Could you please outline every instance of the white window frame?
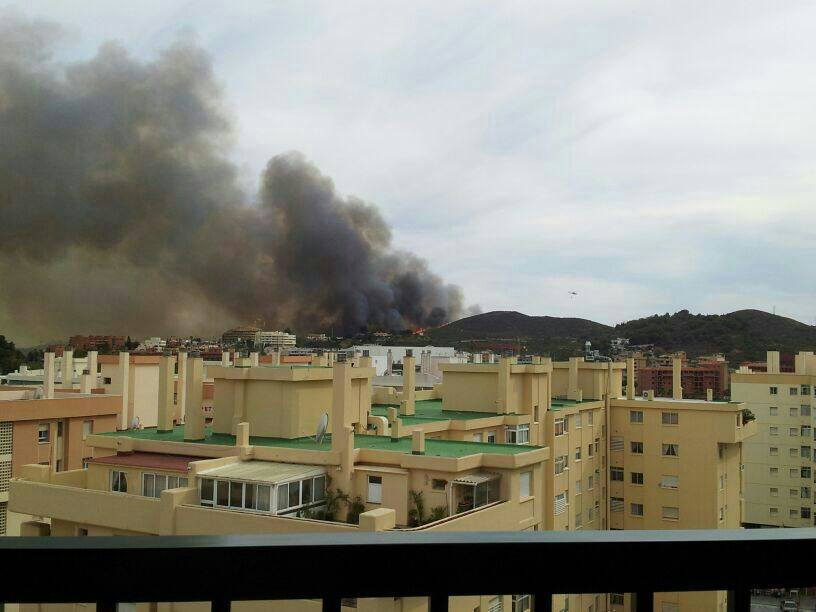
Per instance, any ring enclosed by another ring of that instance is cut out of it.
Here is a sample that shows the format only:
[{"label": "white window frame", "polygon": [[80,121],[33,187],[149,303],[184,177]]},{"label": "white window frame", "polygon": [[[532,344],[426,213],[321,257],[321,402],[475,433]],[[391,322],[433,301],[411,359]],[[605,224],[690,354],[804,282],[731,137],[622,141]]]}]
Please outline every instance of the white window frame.
[{"label": "white window frame", "polygon": [[367,502],[374,504],[382,504],[382,493],[383,481],[382,476],[374,475],[368,475],[367,480]]}]

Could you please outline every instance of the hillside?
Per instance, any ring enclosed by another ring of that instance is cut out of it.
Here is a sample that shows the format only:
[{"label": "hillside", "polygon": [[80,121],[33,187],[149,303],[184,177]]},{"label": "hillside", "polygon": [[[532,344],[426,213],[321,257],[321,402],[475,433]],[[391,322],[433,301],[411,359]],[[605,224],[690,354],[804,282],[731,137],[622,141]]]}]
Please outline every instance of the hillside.
[{"label": "hillside", "polygon": [[606,351],[609,339],[613,337],[628,337],[632,344],[652,344],[665,351],[685,350],[691,355],[723,352],[733,361],[763,359],[766,350],[771,349],[788,353],[816,349],[816,328],[788,318],[756,310],[742,310],[722,315],[694,315],[685,310],[672,314],[656,315],[623,323],[613,327],[584,319],[526,315],[515,311],[495,311],[469,317],[425,333],[436,344],[453,344],[462,348],[501,346],[503,342],[524,345],[528,351],[548,354],[559,359],[582,353],[584,341],[590,340],[594,347]]}]

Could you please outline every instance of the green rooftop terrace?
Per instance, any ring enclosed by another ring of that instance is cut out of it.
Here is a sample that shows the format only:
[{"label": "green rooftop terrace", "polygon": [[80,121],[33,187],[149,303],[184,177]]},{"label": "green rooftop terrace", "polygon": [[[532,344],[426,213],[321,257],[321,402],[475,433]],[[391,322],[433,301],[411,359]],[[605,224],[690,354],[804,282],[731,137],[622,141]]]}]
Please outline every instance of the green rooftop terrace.
[{"label": "green rooftop terrace", "polygon": [[[415,414],[412,416],[406,416],[400,417],[404,425],[418,424],[435,421],[464,420],[487,418],[508,415],[500,415],[496,413],[447,410],[443,410],[441,398],[432,400],[420,400],[415,402]],[[398,407],[398,404],[373,404],[371,414],[375,416],[387,416],[388,408],[392,406]]]},{"label": "green rooftop terrace", "polygon": [[[457,458],[484,453],[500,455],[514,455],[537,449],[542,447],[527,445],[499,444],[464,441],[425,439],[425,456],[453,457]],[[329,433],[319,445],[312,436],[292,439],[250,436],[250,444],[258,446],[277,448],[289,448],[294,450],[327,451],[331,450],[331,437]],[[411,454],[412,450],[412,439],[408,436],[393,442],[389,436],[355,435],[355,448],[377,450]],[[154,428],[103,433],[98,435],[110,437],[124,437],[148,440],[174,442],[184,442],[183,426],[176,426],[172,432],[159,432]],[[235,439],[233,435],[213,433],[210,427],[205,432],[205,439],[195,443],[204,444],[235,446]]]},{"label": "green rooftop terrace", "polygon": [[551,410],[557,411],[573,407],[573,406],[590,403],[595,403],[603,400],[591,399],[585,399],[581,401],[572,400],[564,398],[551,398]]}]

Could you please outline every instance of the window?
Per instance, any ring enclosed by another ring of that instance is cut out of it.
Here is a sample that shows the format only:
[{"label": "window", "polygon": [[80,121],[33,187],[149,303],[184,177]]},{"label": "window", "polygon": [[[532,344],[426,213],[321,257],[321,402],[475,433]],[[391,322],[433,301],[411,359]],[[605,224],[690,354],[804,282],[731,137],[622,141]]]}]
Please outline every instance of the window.
[{"label": "window", "polygon": [[798,457],[799,453],[798,449],[794,448],[790,448],[789,451],[790,456],[793,457]]},{"label": "window", "polygon": [[778,456],[779,452],[779,451],[778,447],[771,447],[770,446],[769,451],[770,456]]},{"label": "window", "polygon": [[576,495],[580,495],[582,492],[582,482],[580,479],[575,481],[575,486],[574,490]]},{"label": "window", "polygon": [[576,429],[581,427],[581,415],[582,414],[578,413],[574,415],[574,426]]},{"label": "window", "polygon": [[529,443],[529,437],[530,427],[528,423],[515,426],[507,427],[506,432],[506,442],[509,444],[525,444]]},{"label": "window", "polygon": [[432,482],[432,489],[435,490],[444,490],[446,489],[447,481],[443,479],[433,479]]},{"label": "window", "polygon": [[789,391],[790,396],[797,396],[798,394],[799,389],[796,387],[791,387],[790,386]]},{"label": "window", "polygon": [[539,422],[539,406],[535,405],[533,409],[533,418],[534,422]]},{"label": "window", "polygon": [[581,447],[576,447],[575,450],[575,459],[576,461],[581,460]]},{"label": "window", "polygon": [[643,454],[643,442],[636,442],[632,441],[634,442],[630,442],[630,450],[632,454]]},{"label": "window", "polygon": [[662,475],[660,484],[660,488],[677,489],[679,484],[679,477],[676,475]]},{"label": "window", "polygon": [[593,507],[589,507],[587,511],[587,522],[590,522],[594,520],[594,509]]},{"label": "window", "polygon": [[532,472],[527,471],[520,474],[520,498],[523,499],[532,496],[532,491],[531,487],[532,483]]},{"label": "window", "polygon": [[794,416],[798,416],[799,410],[797,407],[790,407],[789,410],[789,416],[796,417]]},{"label": "window", "polygon": [[127,493],[127,476],[124,471],[112,470],[110,478],[110,490],[115,492]]},{"label": "window", "polygon": [[803,425],[800,429],[800,435],[801,437],[810,438],[811,436],[812,430],[811,426]]},{"label": "window", "polygon": [[480,431],[480,433],[473,434],[473,441],[475,442],[479,442],[479,443],[483,442],[483,435]]},{"label": "window", "polygon": [[790,429],[789,427],[789,435],[792,437],[798,437],[799,433],[799,428],[795,427],[791,427]]},{"label": "window", "polygon": [[806,507],[802,507],[800,510],[800,514],[801,518],[805,519],[805,518],[809,519],[811,516],[811,512],[810,508]]},{"label": "window", "polygon": [[801,487],[800,492],[800,497],[804,499],[809,499],[811,496],[811,491],[810,487]]},{"label": "window", "polygon": [[594,414],[592,411],[588,411],[587,414],[587,421],[588,425],[593,425],[594,421]]},{"label": "window", "polygon": [[564,472],[567,467],[567,462],[568,460],[566,455],[563,455],[556,457],[554,462],[555,472],[556,475]]},{"label": "window", "polygon": [[554,501],[554,513],[557,515],[561,514],[566,509],[567,503],[566,497],[566,493],[561,493],[556,495]]},{"label": "window", "polygon": [[200,478],[200,496],[201,504],[212,506],[215,502],[215,480],[208,478]]},{"label": "window", "polygon": [[83,422],[83,440],[86,440],[89,435],[92,435],[93,431],[93,420],[87,420]]},{"label": "window", "polygon": [[635,410],[630,410],[630,423],[634,423],[643,424],[643,412]]},{"label": "window", "polygon": [[789,476],[792,478],[796,478],[799,473],[799,469],[795,468],[790,468],[789,472]]},{"label": "window", "polygon": [[678,425],[678,412],[662,412],[662,425]]},{"label": "window", "polygon": [[679,520],[679,507],[672,507],[662,506],[662,518],[668,520]]},{"label": "window", "polygon": [[809,467],[803,467],[801,468],[800,477],[803,478],[810,479],[811,477],[811,468]]},{"label": "window", "polygon": [[370,503],[374,503],[378,504],[382,503],[382,477],[378,476],[370,476],[368,478],[368,490],[367,501]]},{"label": "window", "polygon": [[631,484],[638,485],[644,485],[643,473],[637,472],[631,472],[630,475]]},{"label": "window", "polygon": [[593,490],[594,486],[594,477],[595,476],[591,475],[587,477],[587,490]]},{"label": "window", "polygon": [[631,515],[636,516],[642,517],[644,513],[644,509],[643,504],[639,503],[630,503],[630,511]]},{"label": "window", "polygon": [[579,511],[580,512],[576,512],[574,523],[576,529],[580,529],[582,527],[583,521],[582,517],[582,513]]},{"label": "window", "polygon": [[800,447],[800,456],[804,458],[810,458],[811,456],[811,447],[807,446],[804,446]]},{"label": "window", "polygon": [[770,407],[769,410],[769,415],[772,416],[777,416],[778,414],[778,407]]},{"label": "window", "polygon": [[777,395],[778,393],[778,388],[775,386],[770,386],[769,389],[769,394],[772,395]]},{"label": "window", "polygon": [[188,486],[188,481],[186,477],[173,476],[169,476],[161,474],[147,473],[142,473],[142,496],[160,498],[162,490]]},{"label": "window", "polygon": [[804,384],[800,387],[801,395],[805,396],[810,395],[810,385]]},{"label": "window", "polygon": [[108,385],[112,384],[111,379],[110,377],[104,377],[103,380],[103,384]]},{"label": "window", "polygon": [[594,448],[593,444],[589,444],[587,448],[588,450],[588,457],[590,457],[590,458],[594,456]]},{"label": "window", "polygon": [[670,456],[675,457],[679,456],[679,446],[676,444],[662,444],[662,456]]},{"label": "window", "polygon": [[50,440],[50,427],[48,423],[42,423],[38,425],[38,443],[48,443]]},{"label": "window", "polygon": [[771,487],[770,490],[770,496],[773,497],[778,497],[778,488],[774,487]]},{"label": "window", "polygon": [[610,442],[610,449],[613,451],[622,451],[624,447],[624,438],[621,436],[612,436]]},{"label": "window", "polygon": [[778,508],[776,507],[770,507],[769,510],[769,512],[771,516],[775,516],[778,515]]},{"label": "window", "polygon": [[774,426],[770,426],[769,429],[769,435],[773,436],[777,436],[778,434],[778,427]]},{"label": "window", "polygon": [[554,420],[554,435],[559,436],[564,434],[566,430],[565,427],[565,422],[563,418],[559,418]]},{"label": "window", "polygon": [[789,516],[793,519],[798,518],[798,511],[795,509],[791,509],[789,512]]},{"label": "window", "polygon": [[531,609],[531,597],[528,593],[523,595],[512,595],[511,600],[512,612],[529,612]]},{"label": "window", "polygon": [[610,477],[611,481],[623,482],[624,478],[624,472],[623,468],[619,467],[610,467]]},{"label": "window", "polygon": [[491,443],[495,443],[496,439],[496,435],[495,431],[489,431],[487,434],[487,442],[493,444]]},{"label": "window", "polygon": [[622,512],[624,508],[624,498],[610,497],[610,512]]},{"label": "window", "polygon": [[624,594],[620,593],[610,593],[610,605],[624,605]]}]

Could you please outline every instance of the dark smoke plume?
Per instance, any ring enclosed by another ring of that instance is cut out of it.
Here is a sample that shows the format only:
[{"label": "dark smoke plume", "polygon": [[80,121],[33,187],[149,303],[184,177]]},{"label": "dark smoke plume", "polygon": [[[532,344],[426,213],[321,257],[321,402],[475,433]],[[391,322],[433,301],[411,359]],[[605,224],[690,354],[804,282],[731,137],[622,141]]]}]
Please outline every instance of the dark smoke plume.
[{"label": "dark smoke plume", "polygon": [[0,326],[38,338],[80,333],[126,332],[131,334],[213,332],[231,323],[262,321],[269,327],[293,326],[300,332],[327,330],[354,332],[365,326],[377,329],[435,326],[461,316],[463,295],[458,287],[443,283],[420,258],[392,249],[390,231],[377,209],[361,200],[339,196],[330,180],[298,153],[281,154],[268,161],[259,195],[253,199],[239,189],[234,165],[228,160],[231,133],[207,53],[189,41],[179,41],[150,63],[138,62],[116,44],[105,44],[91,61],[62,66],[49,53],[61,31],[52,24],[27,21],[13,14],[0,14],[0,282]]}]

